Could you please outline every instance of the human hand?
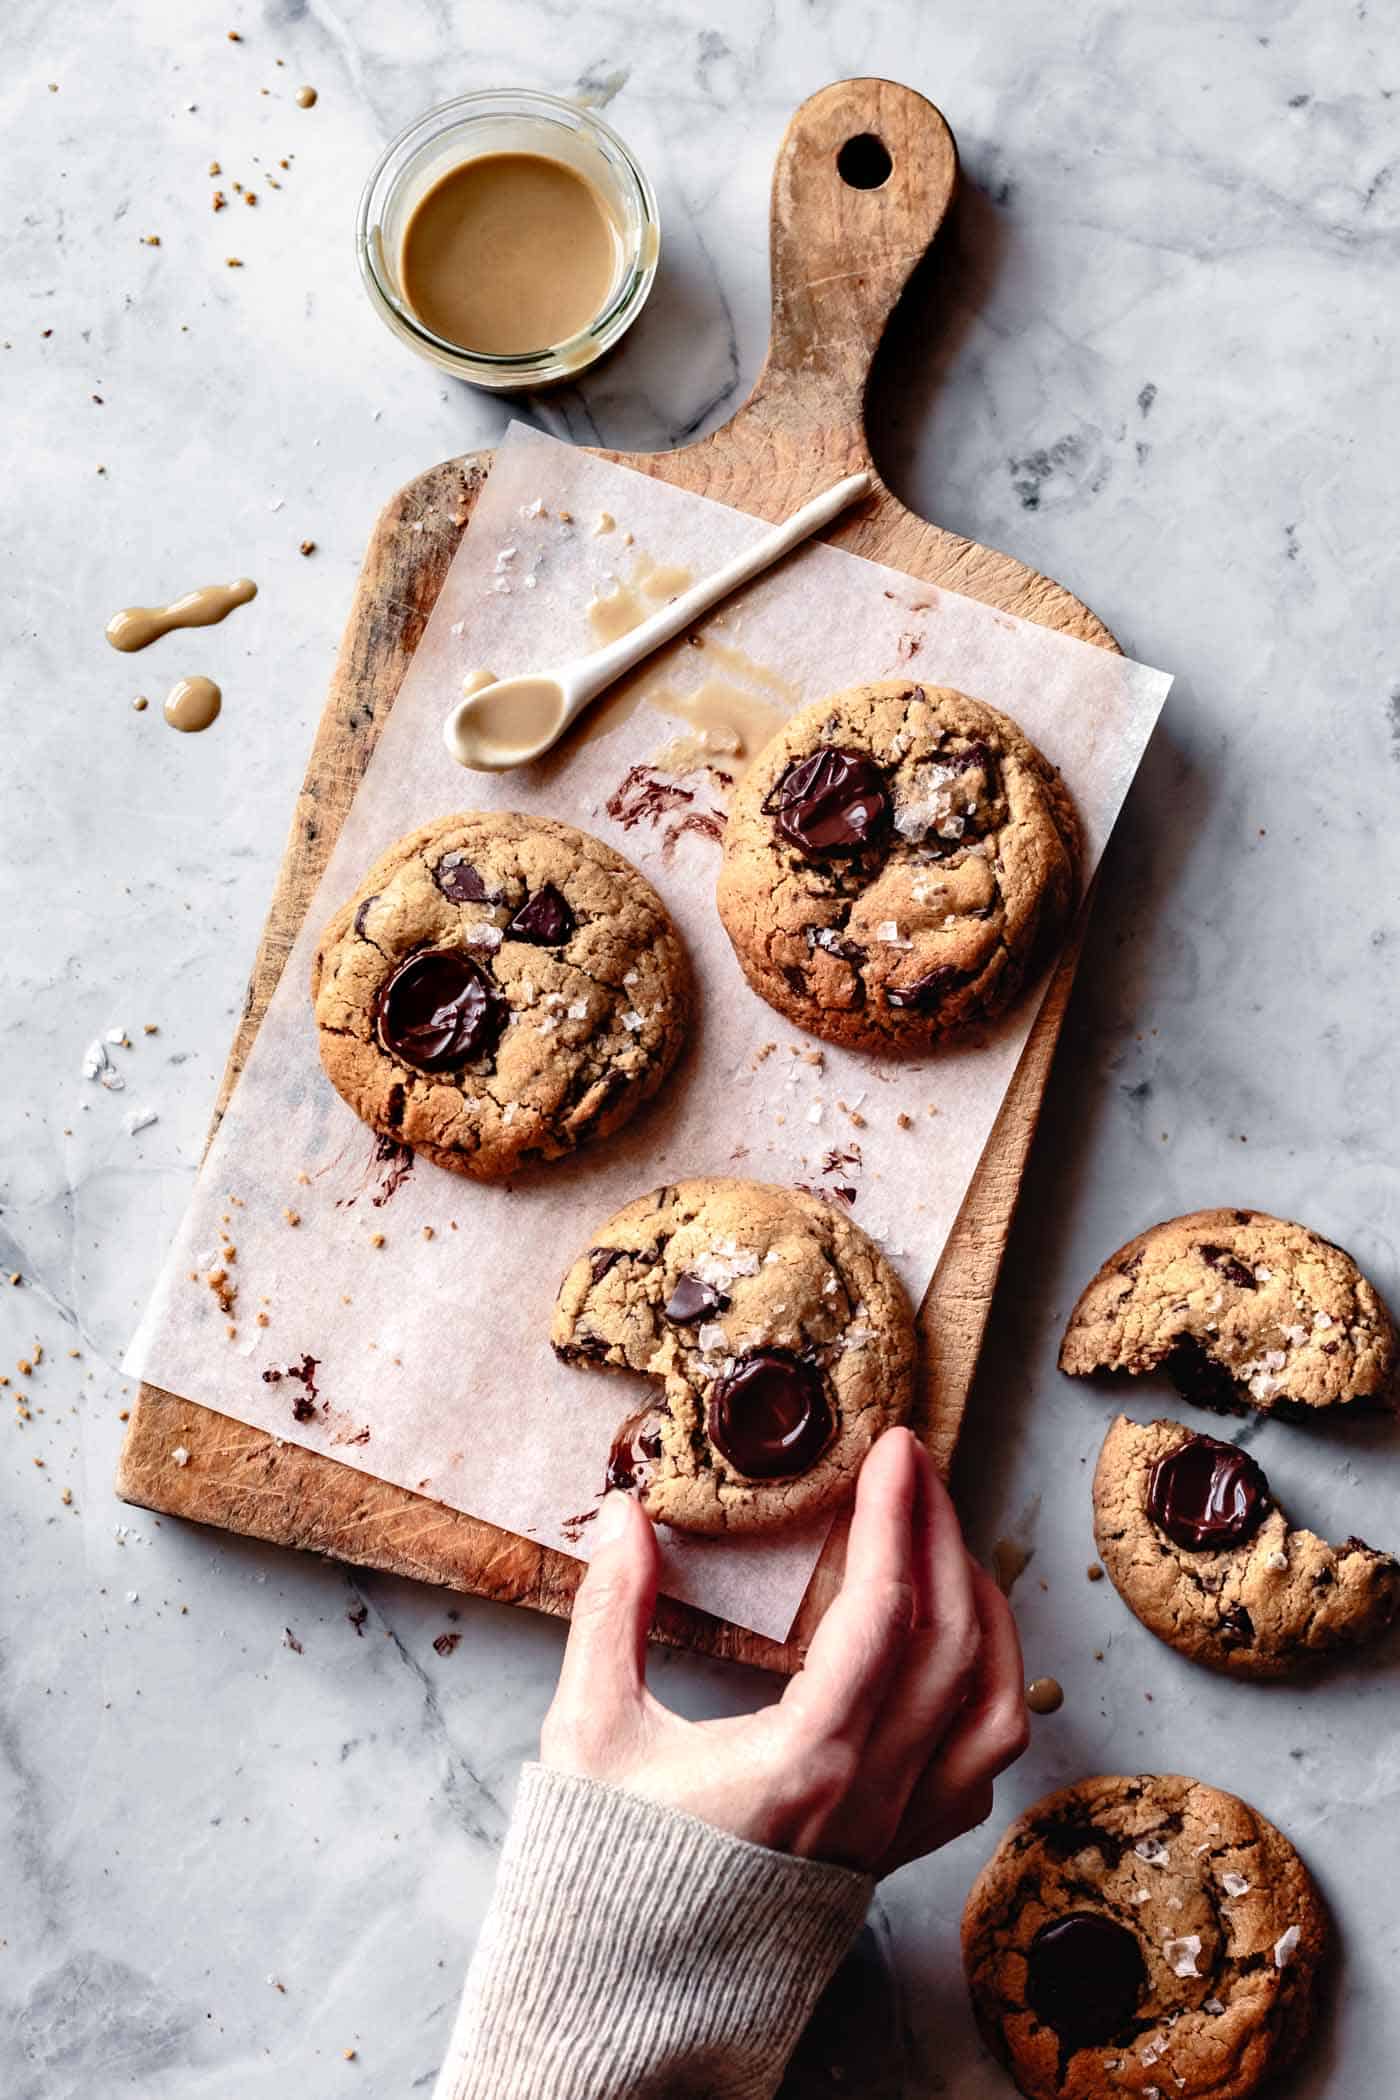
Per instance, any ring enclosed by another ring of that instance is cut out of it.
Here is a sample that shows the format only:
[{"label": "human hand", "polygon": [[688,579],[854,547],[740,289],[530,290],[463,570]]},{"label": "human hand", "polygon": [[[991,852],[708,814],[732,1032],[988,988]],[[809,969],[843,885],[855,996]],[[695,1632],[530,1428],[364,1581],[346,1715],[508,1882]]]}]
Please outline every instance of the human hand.
[{"label": "human hand", "polygon": [[651,1522],[637,1503],[619,1492],[604,1500],[592,1563],[578,1590],[559,1686],[542,1728],[541,1762],[555,1769],[609,1782],[769,1848],[883,1875],[960,1835],[990,1815],[994,1777],[1021,1754],[1028,1740],[1020,1647],[1010,1607],[994,1583],[968,1556],[950,1499],[926,1452],[909,1431],[896,1428],[877,1441],[860,1473],[841,1590],[817,1629],[804,1664],[776,1704],[750,1715],[691,1723],[660,1704],[645,1684],[645,1646],[657,1590],[658,1556]]}]

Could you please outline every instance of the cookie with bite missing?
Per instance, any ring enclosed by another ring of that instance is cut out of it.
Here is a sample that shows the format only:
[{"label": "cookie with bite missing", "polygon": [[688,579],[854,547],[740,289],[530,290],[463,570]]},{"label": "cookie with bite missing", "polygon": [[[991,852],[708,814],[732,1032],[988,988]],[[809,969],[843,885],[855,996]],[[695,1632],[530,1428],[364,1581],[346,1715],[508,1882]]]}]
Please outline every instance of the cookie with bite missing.
[{"label": "cookie with bite missing", "polygon": [[1076,894],[1080,830],[1061,776],[1008,717],[952,689],[894,680],[861,686],[801,709],[766,745],[732,798],[717,894],[718,911],[749,984],[768,1004],[799,1026],[834,1043],[869,1049],[920,1048],[1003,1013],[1040,968],[1064,930]]},{"label": "cookie with bite missing", "polygon": [[1400,1604],[1400,1561],[1352,1536],[1338,1547],[1288,1521],[1257,1462],[1241,1447],[1164,1419],[1141,1424],[1119,1415],[1102,1445],[1093,1486],[1094,1526],[1098,1557],[1122,1598],[1151,1633],[1189,1659],[1235,1676],[1278,1679],[1299,1673],[1328,1654],[1373,1640],[1390,1625]]},{"label": "cookie with bite missing", "polygon": [[425,826],[391,846],[324,930],[311,982],[322,1064],[339,1093],[372,1129],[453,1171],[483,1179],[506,1177],[528,1160],[556,1158],[617,1130],[659,1086],[681,1047],[690,1011],[690,976],[679,937],[656,891],[628,861],[598,840],[561,822],[508,812],[461,813]]},{"label": "cookie with bite missing", "polygon": [[1091,1777],[1046,1796],[1012,1824],[971,1888],[961,1924],[965,1968],[978,2027],[1027,2100],[1246,2100],[1294,2059],[1310,2027],[1316,1977],[1329,1940],[1325,1911],[1309,1873],[1288,1839],[1246,1802],[1189,1777],[1144,1775]]},{"label": "cookie with bite missing", "polygon": [[1393,1409],[1397,1404],[1397,1338],[1387,1307],[1346,1251],[1301,1225],[1249,1209],[1214,1209],[1188,1214],[1154,1226],[1112,1254],[1086,1288],[1071,1315],[1059,1352],[1059,1368],[1070,1375],[1163,1370],[1186,1400],[1217,1411],[1258,1410],[1305,1418],[1317,1410],[1354,1406]]},{"label": "cookie with bite missing", "polygon": [[607,1486],[636,1494],[654,1519],[683,1531],[714,1534],[771,1531],[813,1516],[845,1498],[875,1437],[907,1414],[911,1399],[916,1336],[902,1285],[881,1250],[845,1214],[805,1192],[735,1179],[693,1179],[651,1191],[601,1225],[562,1281],[551,1326],[553,1350],[567,1363],[640,1372],[657,1381],[654,1399],[620,1424],[607,1460]]}]

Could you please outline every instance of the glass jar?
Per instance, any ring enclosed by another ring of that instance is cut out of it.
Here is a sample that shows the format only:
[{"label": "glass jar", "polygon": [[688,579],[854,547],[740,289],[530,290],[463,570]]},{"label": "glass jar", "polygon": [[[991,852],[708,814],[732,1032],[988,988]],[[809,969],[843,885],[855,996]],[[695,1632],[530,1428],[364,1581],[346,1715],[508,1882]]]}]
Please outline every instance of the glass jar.
[{"label": "glass jar", "polygon": [[[527,90],[486,90],[462,96],[427,112],[390,143],[361,196],[356,233],[360,271],[372,304],[392,331],[430,361],[475,385],[499,390],[537,388],[568,379],[590,366],[617,342],[645,305],[655,275],[659,250],[659,218],[652,186],[622,140],[597,114],[549,94]],[[406,303],[401,283],[401,250],[408,221],[425,194],[452,169],[483,154],[530,153],[565,164],[599,191],[613,218],[617,251],[611,284],[599,312],[569,339],[525,352],[502,354],[473,351],[433,333]]]}]

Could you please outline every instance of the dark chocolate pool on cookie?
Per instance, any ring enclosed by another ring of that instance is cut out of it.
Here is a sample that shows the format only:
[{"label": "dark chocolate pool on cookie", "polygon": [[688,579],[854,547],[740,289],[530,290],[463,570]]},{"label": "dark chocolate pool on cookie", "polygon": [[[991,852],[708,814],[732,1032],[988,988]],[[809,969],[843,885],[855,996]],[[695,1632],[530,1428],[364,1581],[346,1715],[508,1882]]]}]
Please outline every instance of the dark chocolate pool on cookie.
[{"label": "dark chocolate pool on cookie", "polygon": [[619,1429],[610,1450],[606,1476],[606,1488],[628,1492],[639,1488],[644,1489],[653,1464],[662,1455],[661,1430],[666,1418],[656,1409],[645,1409],[626,1418]]},{"label": "dark chocolate pool on cookie", "polygon": [[1272,1505],[1266,1476],[1251,1456],[1235,1444],[1203,1435],[1195,1435],[1157,1460],[1152,1469],[1148,1487],[1148,1510],[1152,1520],[1175,1542],[1191,1551],[1237,1546],[1252,1536]]},{"label": "dark chocolate pool on cookie", "polygon": [[779,835],[806,855],[815,858],[858,852],[884,834],[890,820],[891,798],[882,772],[868,756],[825,745],[787,768],[764,803],[764,810],[773,815]]},{"label": "dark chocolate pool on cookie", "polygon": [[1027,1955],[1026,2000],[1032,2011],[1070,2050],[1109,2042],[1132,2018],[1149,1979],[1136,1935],[1112,1920],[1092,1912],[1072,1912],[1040,1928]]},{"label": "dark chocolate pool on cookie", "polygon": [[739,1360],[714,1388],[708,1411],[708,1435],[721,1454],[741,1474],[752,1479],[779,1479],[803,1474],[816,1464],[835,1432],[835,1419],[822,1377],[816,1366],[784,1350],[761,1350]]},{"label": "dark chocolate pool on cookie", "polygon": [[383,985],[376,1003],[377,1030],[384,1048],[411,1068],[430,1073],[449,1070],[493,1049],[510,1011],[506,1000],[490,976],[475,961],[457,950],[425,950],[409,957]]}]

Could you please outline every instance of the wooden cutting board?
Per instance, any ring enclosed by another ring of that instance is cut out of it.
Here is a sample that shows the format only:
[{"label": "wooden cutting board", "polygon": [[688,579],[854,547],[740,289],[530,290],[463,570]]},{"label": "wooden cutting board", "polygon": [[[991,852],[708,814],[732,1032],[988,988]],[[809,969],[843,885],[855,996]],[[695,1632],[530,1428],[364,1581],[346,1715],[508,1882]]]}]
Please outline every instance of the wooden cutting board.
[{"label": "wooden cutting board", "polygon": [[[605,456],[774,522],[842,475],[871,466],[862,414],[873,357],[903,288],[934,240],[956,190],[956,145],[940,112],[907,87],[864,78],[824,88],[797,111],[778,152],[771,203],[772,328],[769,352],[750,398],[723,429],[675,453]],[[254,1536],[560,1615],[568,1614],[581,1563],[146,1384],[133,1409],[116,1484],[126,1501]],[[407,484],[382,512],[369,545],[215,1111],[217,1126],[489,469],[489,453],[446,462]],[[1063,958],[919,1316],[923,1354],[919,1427],[944,1471],[951,1461],[1078,953],[1076,939]],[[875,493],[827,535],[838,546],[1090,642],[1117,647],[1101,622],[1067,591],[1012,559],[947,532],[908,511],[877,479]],[[659,1639],[790,1673],[839,1580],[842,1539],[834,1536],[816,1570],[789,1644],[782,1646],[667,1600],[658,1611]],[[199,1458],[181,1467],[171,1457],[183,1445]]]}]

